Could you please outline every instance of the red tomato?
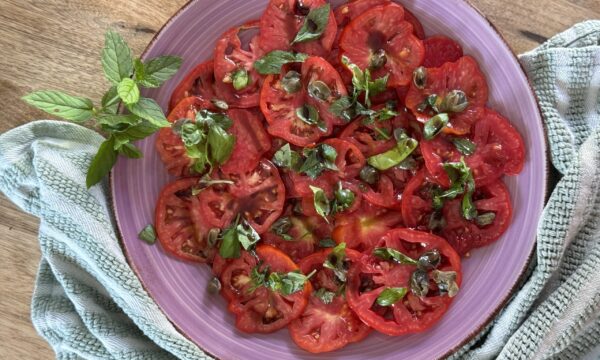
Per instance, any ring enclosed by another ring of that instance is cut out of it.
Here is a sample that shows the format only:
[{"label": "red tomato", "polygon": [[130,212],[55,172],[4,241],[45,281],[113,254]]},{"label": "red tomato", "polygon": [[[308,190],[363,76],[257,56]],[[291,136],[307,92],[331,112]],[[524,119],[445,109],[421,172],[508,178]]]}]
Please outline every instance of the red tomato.
[{"label": "red tomato", "polygon": [[407,9],[405,7],[404,12],[404,20],[410,23],[413,27],[413,32],[416,37],[422,40],[425,39],[425,32],[423,27],[421,23],[417,17],[411,12]]},{"label": "red tomato", "polygon": [[248,333],[271,333],[286,326],[293,320],[299,317],[306,307],[312,287],[308,281],[303,290],[289,295],[284,295],[261,286],[252,291],[253,282],[251,278],[252,269],[258,266],[260,271],[268,266],[270,272],[287,273],[298,269],[297,265],[281,251],[269,245],[259,245],[256,249],[257,258],[247,252],[243,252],[241,257],[232,261],[223,271],[221,275],[222,293],[224,297],[230,301],[228,308],[236,317],[236,326],[240,331]]},{"label": "red tomato", "polygon": [[[217,42],[215,50],[214,67],[215,88],[218,98],[228,103],[229,106],[245,108],[254,107],[259,105],[259,95],[263,77],[254,69],[254,63],[261,55],[258,45],[258,36],[256,36],[249,42],[249,50],[244,50],[239,36],[241,32],[250,30],[259,26],[259,21],[253,21],[238,27],[235,27],[225,32]],[[249,79],[247,86],[240,90],[236,90],[232,84],[234,75],[237,71],[246,71]]]},{"label": "red tomato", "polygon": [[490,225],[480,226],[474,221],[469,221],[463,218],[461,210],[461,199],[457,199],[447,202],[443,209],[443,214],[446,224],[442,232],[443,235],[459,254],[464,255],[472,249],[485,246],[497,240],[506,230],[509,226],[512,214],[512,207],[508,190],[501,180],[476,189],[473,199],[479,214],[490,213],[494,213],[495,217],[493,221]]},{"label": "red tomato", "polygon": [[[288,328],[293,341],[301,348],[312,353],[321,353],[336,350],[342,348],[348,344],[362,340],[370,333],[371,329],[361,321],[349,307],[343,296],[335,296],[331,302],[327,304],[314,295],[309,297],[309,302],[303,314],[297,319],[291,322]],[[317,273],[310,279],[315,291],[323,287],[329,291],[338,291],[341,285],[337,284],[333,290],[327,285],[335,283],[336,278],[332,271],[322,266],[331,252],[331,248],[314,254],[304,259],[299,265],[303,273],[307,274],[317,269]],[[360,256],[357,252],[354,257]],[[351,253],[352,250],[345,250]]]},{"label": "red tomato", "polygon": [[460,44],[453,40],[445,36],[437,35],[425,39],[423,43],[425,48],[425,58],[423,64],[426,68],[440,67],[445,63],[458,61],[463,55],[463,50]]},{"label": "red tomato", "polygon": [[[363,117],[352,122],[340,133],[339,137],[343,139],[351,142],[362,151],[363,154],[368,157],[385,152],[395,147],[396,143],[391,134],[393,134],[392,124],[388,121],[380,123],[376,122],[365,125]],[[382,136],[381,132],[388,136],[387,140]]]},{"label": "red tomato", "polygon": [[[335,217],[343,217],[356,211],[360,206],[362,202],[362,198],[363,194],[358,185],[358,181],[341,181],[342,188],[351,190],[355,196],[354,200],[351,206],[340,213],[335,214]],[[309,216],[319,216],[315,208],[314,203],[314,195],[311,189],[311,193],[306,196],[302,197],[301,204],[302,210],[304,215]],[[337,189],[337,181],[336,185],[332,187],[329,193],[323,189],[326,193],[328,199],[332,200],[334,197],[333,192],[336,187]]]},{"label": "red tomato", "polygon": [[360,209],[351,215],[342,217],[336,220],[332,236],[336,243],[340,243],[345,242],[349,248],[361,251],[371,251],[379,240],[381,236],[394,228],[402,225],[402,218],[399,212],[388,210],[371,205],[365,202]]},{"label": "red tomato", "polygon": [[320,240],[331,236],[332,226],[326,222],[322,217],[318,216],[309,217],[300,215],[294,215],[291,211],[287,211],[285,216],[291,223],[291,228],[287,233],[291,238],[285,239],[271,230],[263,234],[262,239],[265,243],[277,247],[289,256],[296,262],[313,253],[317,247]]},{"label": "red tomato", "polygon": [[365,199],[374,205],[386,208],[400,210],[400,202],[402,198],[402,189],[396,189],[392,181],[388,176],[381,174],[378,182],[376,188],[370,187],[364,195]]},{"label": "red tomato", "polygon": [[335,164],[337,167],[336,175],[343,179],[351,179],[357,176],[366,163],[366,160],[363,154],[359,148],[351,142],[345,140],[334,138],[332,138],[325,141],[324,143],[333,147],[337,153]]},{"label": "red tomato", "polygon": [[317,187],[323,189],[328,196],[332,196],[334,187],[337,184],[338,178],[334,172],[326,170],[320,176],[315,179],[311,179],[310,177],[293,172],[286,172],[283,177],[286,187],[286,196],[289,198],[301,198],[314,195],[309,186]]},{"label": "red tomato", "polygon": [[199,193],[198,197],[206,222],[214,227],[223,228],[229,225],[239,213],[260,234],[266,232],[272,224],[282,213],[285,197],[285,189],[276,167],[267,160],[262,160],[252,171],[236,174],[225,174],[214,171],[212,178],[216,180],[230,180],[233,184],[222,184],[210,186]]},{"label": "red tomato", "polygon": [[402,195],[402,200],[401,207],[403,220],[406,227],[423,229],[427,229],[429,226],[429,216],[433,210],[432,205],[431,188],[432,184],[428,179],[426,170],[422,168],[410,181],[406,187]]},{"label": "red tomato", "polygon": [[317,39],[292,45],[291,44],[304,22],[310,10],[320,7],[327,3],[323,0],[271,0],[268,5],[260,20],[260,33],[259,44],[264,54],[274,50],[291,50],[317,56],[326,56],[330,51],[336,35],[337,27],[334,15],[330,10],[329,20],[322,35]]},{"label": "red tomato", "polygon": [[169,105],[170,110],[174,109],[183,99],[188,97],[197,96],[209,101],[215,98],[215,91],[214,87],[215,83],[215,79],[213,71],[214,67],[212,59],[208,61],[200,64],[190,71],[182,81],[178,85],[172,93]]},{"label": "red tomato", "polygon": [[412,83],[406,97],[406,105],[415,115],[419,121],[426,122],[434,115],[431,111],[421,112],[417,110],[420,104],[422,104],[429,95],[436,95],[443,99],[451,90],[461,90],[466,94],[469,105],[462,113],[450,113],[450,122],[443,132],[460,135],[469,133],[473,124],[478,120],[488,99],[488,87],[485,78],[480,69],[475,59],[469,56],[465,56],[453,63],[446,63],[438,68],[427,68],[427,79],[424,89],[419,89]]},{"label": "red tomato", "polygon": [[211,261],[214,256],[215,250],[208,247],[206,236],[210,228],[200,217],[196,217],[193,213],[197,207],[193,205],[193,197],[191,193],[191,188],[198,184],[198,178],[188,178],[169,183],[161,192],[155,210],[155,225],[158,238],[161,245],[169,253],[183,259],[202,263]]},{"label": "red tomato", "polygon": [[450,180],[443,166],[443,163],[450,162],[460,161],[461,155],[456,148],[446,137],[440,135],[433,139],[428,141],[424,140],[420,142],[420,149],[424,159],[426,168],[436,182],[446,188],[450,186]]},{"label": "red tomato", "polygon": [[[346,297],[350,306],[364,323],[385,334],[395,336],[423,332],[436,324],[447,310],[453,299],[440,293],[435,283],[430,280],[430,290],[426,296],[418,297],[410,290],[410,278],[416,266],[399,264],[388,260],[384,260],[365,253],[359,260],[352,263],[347,275],[348,280],[347,284]],[[395,249],[414,259],[418,259],[421,254],[436,249],[441,253],[442,260],[438,270],[456,272],[456,282],[459,287],[462,279],[460,259],[458,255],[444,239],[434,235],[409,229],[394,229],[383,236],[378,246]],[[376,299],[385,289],[391,287],[401,287],[409,289],[407,295],[401,300],[390,306],[384,307],[377,304]]]},{"label": "red tomato", "polygon": [[409,22],[404,21],[404,10],[400,5],[391,4],[370,9],[350,22],[344,30],[340,39],[340,46],[341,54],[362,69],[370,68],[373,54],[379,51],[385,51],[386,59],[385,64],[377,69],[372,69],[372,77],[376,79],[389,74],[388,87],[393,87],[406,85],[411,81],[413,70],[423,62],[424,50],[422,42],[414,36],[412,26]]},{"label": "red tomato", "polygon": [[[332,114],[329,109],[333,102],[341,97],[348,95],[345,85],[336,69],[324,59],[320,57],[311,57],[306,59],[302,66],[302,79],[303,85],[306,89],[305,98],[307,103],[316,107],[319,111],[319,116],[328,124],[340,125],[345,123],[342,119]],[[310,95],[310,85],[316,81],[323,81],[331,91],[331,95],[325,99],[316,98]]]}]

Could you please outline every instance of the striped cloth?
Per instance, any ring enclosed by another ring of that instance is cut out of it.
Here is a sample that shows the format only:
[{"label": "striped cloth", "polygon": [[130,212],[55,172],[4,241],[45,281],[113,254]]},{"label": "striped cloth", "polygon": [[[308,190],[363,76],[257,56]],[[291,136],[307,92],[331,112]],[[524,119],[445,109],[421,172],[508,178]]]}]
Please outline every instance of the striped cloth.
[{"label": "striped cloth", "polygon": [[[40,218],[39,238],[42,257],[32,303],[32,320],[39,333],[50,343],[59,359],[206,359],[210,358],[176,330],[148,295],[127,263],[118,242],[106,184],[87,191],[85,187],[85,172],[102,139],[98,134],[77,125],[52,121],[36,121],[0,135],[0,190],[25,211]],[[453,357],[471,359],[598,358],[600,333],[600,143],[600,21],[591,21],[579,25],[553,38],[537,49],[520,57],[539,98],[549,140],[552,163],[561,176],[546,206],[538,231],[536,254],[522,285],[510,302],[487,328]]]}]

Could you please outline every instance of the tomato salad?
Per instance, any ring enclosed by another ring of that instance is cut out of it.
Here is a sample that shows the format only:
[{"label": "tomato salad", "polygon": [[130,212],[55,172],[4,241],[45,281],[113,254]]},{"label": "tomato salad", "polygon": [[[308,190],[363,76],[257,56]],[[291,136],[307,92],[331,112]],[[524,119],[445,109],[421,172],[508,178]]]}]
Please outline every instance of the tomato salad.
[{"label": "tomato salad", "polygon": [[[526,154],[521,136],[504,116],[488,107],[488,83],[475,58],[465,55],[459,42],[442,35],[427,37],[418,19],[401,5],[387,0],[355,0],[334,9],[324,0],[271,0],[261,18],[226,31],[216,42],[214,57],[193,69],[172,93],[169,120],[173,126],[162,130],[156,140],[157,150],[169,173],[179,178],[162,189],[156,209],[155,227],[162,249],[180,259],[210,265],[214,276],[209,289],[220,292],[236,319],[236,327],[244,333],[268,333],[287,328],[297,346],[312,353],[332,351],[366,338],[373,330],[392,336],[423,332],[435,325],[448,309],[462,284],[461,257],[500,238],[511,222],[511,197],[501,177],[520,173]],[[249,30],[255,34],[248,42],[242,40]]]}]

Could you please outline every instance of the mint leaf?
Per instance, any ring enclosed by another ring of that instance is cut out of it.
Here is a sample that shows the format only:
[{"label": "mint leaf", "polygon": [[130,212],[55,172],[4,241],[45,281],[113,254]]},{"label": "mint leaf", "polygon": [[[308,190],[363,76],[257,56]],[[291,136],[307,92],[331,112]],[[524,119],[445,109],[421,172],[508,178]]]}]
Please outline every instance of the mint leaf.
[{"label": "mint leaf", "polygon": [[143,121],[140,123],[132,126],[122,131],[114,134],[117,135],[117,134],[125,136],[130,140],[140,140],[145,138],[155,133],[159,129],[147,121]]},{"label": "mint leaf", "polygon": [[141,150],[134,145],[130,143],[125,143],[118,149],[119,153],[120,154],[129,158],[136,159],[142,158],[143,156]]},{"label": "mint leaf", "polygon": [[117,86],[112,86],[104,95],[101,101],[102,111],[107,114],[117,114],[119,106],[120,100],[117,89]]},{"label": "mint leaf", "polygon": [[182,58],[175,56],[162,56],[155,58],[151,59],[144,64],[145,71],[145,75],[144,79],[154,82],[159,86],[176,74],[182,64]]},{"label": "mint leaf", "polygon": [[347,278],[347,268],[345,263],[346,259],[346,244],[347,243],[343,242],[334,247],[323,264],[323,267],[332,270],[337,279],[342,283],[345,283]]},{"label": "mint leaf", "polygon": [[112,84],[116,85],[120,83],[122,79],[130,77],[133,70],[133,62],[130,49],[119,33],[109,30],[105,35],[105,46],[102,52],[102,56],[101,60],[105,76]]},{"label": "mint leaf", "polygon": [[117,87],[117,91],[120,97],[125,104],[129,105],[134,104],[138,102],[140,98],[140,91],[135,81],[129,78],[124,78]]},{"label": "mint leaf", "polygon": [[308,56],[307,54],[299,53],[295,53],[279,50],[275,50],[268,53],[260,59],[256,60],[254,64],[254,68],[261,74],[265,75],[270,74],[279,74],[281,71],[281,67],[285,64],[296,62],[301,62],[305,61]]},{"label": "mint leaf", "polygon": [[116,162],[118,153],[114,150],[115,138],[111,136],[110,138],[102,143],[96,155],[93,159],[88,170],[86,181],[86,185],[88,189],[101,181],[110,171]]},{"label": "mint leaf", "polygon": [[166,118],[161,107],[157,104],[155,100],[148,98],[141,97],[139,101],[133,104],[128,105],[128,109],[134,114],[148,121],[153,125],[159,128],[166,127],[170,127],[170,124]]},{"label": "mint leaf", "polygon": [[314,40],[320,38],[324,31],[329,21],[330,11],[330,4],[326,4],[324,5],[310,10],[296,36],[291,44],[294,44]]},{"label": "mint leaf", "polygon": [[134,125],[140,122],[141,119],[137,116],[133,114],[123,115],[105,114],[98,116],[96,120],[98,124],[108,126],[112,128],[116,128],[123,125]]},{"label": "mint leaf", "polygon": [[94,114],[94,109],[92,101],[86,98],[73,96],[67,94],[59,91],[38,91],[25,95],[22,99],[27,103],[52,115],[60,117],[67,120],[78,122],[83,122],[89,120]]}]

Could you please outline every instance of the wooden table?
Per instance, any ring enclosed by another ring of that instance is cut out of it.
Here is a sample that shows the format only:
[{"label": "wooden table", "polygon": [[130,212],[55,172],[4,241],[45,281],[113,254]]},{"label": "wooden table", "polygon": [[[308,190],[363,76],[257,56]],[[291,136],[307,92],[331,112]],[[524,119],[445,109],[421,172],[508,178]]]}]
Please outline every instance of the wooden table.
[{"label": "wooden table", "polygon": [[[18,98],[35,89],[60,89],[98,100],[106,84],[101,74],[99,57],[105,29],[111,27],[117,28],[129,42],[135,54],[139,54],[161,26],[186,0],[137,0],[121,1],[99,0],[0,0],[0,97],[3,101],[0,119],[0,133],[34,119],[47,118],[45,114],[24,105]],[[44,359],[54,357],[51,349],[36,333],[30,321],[30,299],[40,255],[37,240],[38,220],[24,214],[0,194],[0,338],[3,343],[0,347],[0,359]],[[600,18],[600,0],[540,0],[536,1],[516,0],[473,0],[474,4],[489,17],[506,38],[515,52],[520,53],[533,48],[549,37],[583,20]]]}]

